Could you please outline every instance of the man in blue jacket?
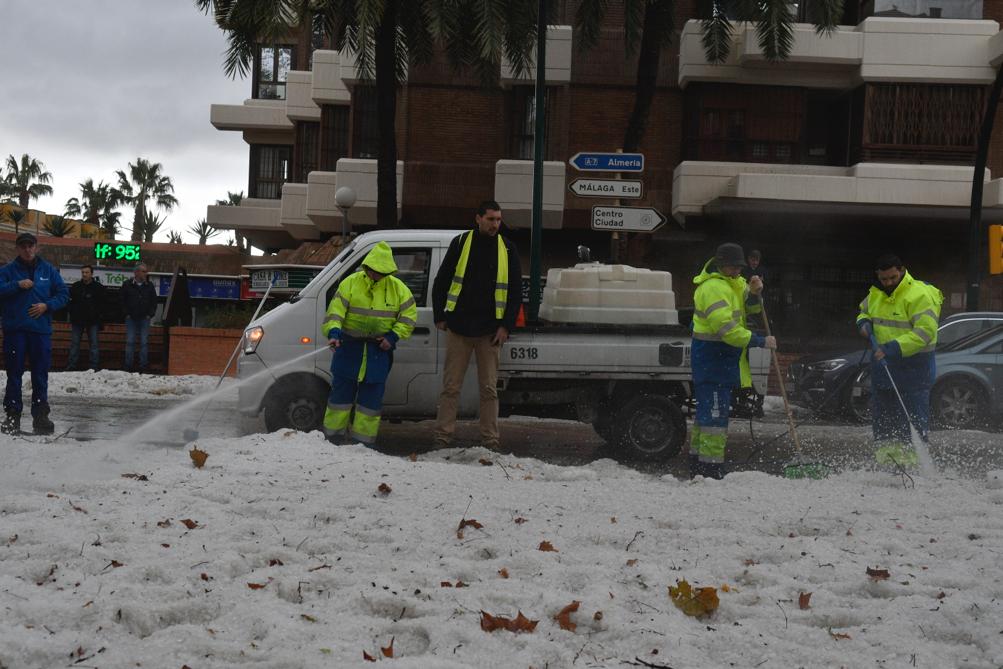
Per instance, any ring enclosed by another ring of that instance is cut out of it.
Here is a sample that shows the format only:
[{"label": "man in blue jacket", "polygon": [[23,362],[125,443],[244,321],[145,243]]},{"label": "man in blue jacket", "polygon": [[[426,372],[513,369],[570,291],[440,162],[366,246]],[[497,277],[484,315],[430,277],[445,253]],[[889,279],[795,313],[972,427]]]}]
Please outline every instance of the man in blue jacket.
[{"label": "man in blue jacket", "polygon": [[2,303],[3,344],[7,375],[7,381],[3,404],[7,417],[0,426],[0,433],[13,434],[19,433],[22,408],[22,381],[26,352],[30,359],[32,390],[31,412],[33,419],[33,429],[36,434],[53,434],[54,426],[50,419],[47,392],[51,353],[52,313],[64,307],[69,299],[68,291],[57,269],[37,255],[37,238],[27,231],[16,238],[17,257],[0,269],[0,299]]}]

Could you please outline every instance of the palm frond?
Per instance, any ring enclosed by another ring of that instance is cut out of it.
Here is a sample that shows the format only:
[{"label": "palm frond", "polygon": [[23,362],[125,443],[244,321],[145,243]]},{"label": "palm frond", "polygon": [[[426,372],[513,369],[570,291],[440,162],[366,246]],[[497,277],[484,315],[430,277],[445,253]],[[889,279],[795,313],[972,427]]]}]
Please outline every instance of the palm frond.
[{"label": "palm frond", "polygon": [[578,33],[576,42],[579,50],[586,51],[596,46],[599,42],[603,25],[609,6],[609,0],[582,0],[576,12],[575,23]]},{"label": "palm frond", "polygon": [[793,26],[794,18],[791,14],[786,0],[761,0],[759,5],[760,14],[755,24],[758,44],[767,60],[771,62],[777,62],[788,58],[793,47],[794,39]]},{"label": "palm frond", "polygon": [[713,0],[710,17],[701,21],[702,31],[702,42],[707,60],[713,63],[722,63],[727,60],[730,53],[732,32],[733,28],[727,16],[726,0]]},{"label": "palm frond", "polygon": [[835,29],[842,17],[844,9],[844,0],[815,0],[813,7],[817,15],[817,21],[815,25],[815,30],[818,35],[829,36]]}]

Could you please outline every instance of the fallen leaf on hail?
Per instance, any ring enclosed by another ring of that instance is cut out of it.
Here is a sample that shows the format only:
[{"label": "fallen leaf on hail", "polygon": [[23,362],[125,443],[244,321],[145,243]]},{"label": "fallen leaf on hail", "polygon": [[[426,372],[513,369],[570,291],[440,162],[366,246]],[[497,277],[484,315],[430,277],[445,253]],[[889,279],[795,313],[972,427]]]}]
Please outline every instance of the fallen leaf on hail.
[{"label": "fallen leaf on hail", "polygon": [[638,560],[636,559],[628,559],[626,562],[626,566],[634,566],[637,564]]},{"label": "fallen leaf on hail", "polygon": [[727,593],[731,592],[732,588],[727,584],[726,583],[721,585],[720,590],[723,592]]},{"label": "fallen leaf on hail", "polygon": [[70,501],[69,504],[72,509],[79,512],[86,514],[88,514],[88,513],[85,509],[81,507],[76,505]]},{"label": "fallen leaf on hail", "polygon": [[610,520],[611,524],[615,524],[618,522],[616,517],[614,516],[610,518]]},{"label": "fallen leaf on hail", "polygon": [[753,559],[747,559],[743,561],[744,566],[754,566],[759,564],[759,562]]},{"label": "fallen leaf on hail", "polygon": [[416,462],[417,460],[417,454],[418,453],[414,452],[408,456],[408,459],[412,462]]},{"label": "fallen leaf on hail", "polygon": [[528,521],[527,520],[527,519],[523,517],[517,517],[512,521],[518,524],[522,524]]},{"label": "fallen leaf on hail", "polygon": [[370,655],[365,651],[363,651],[363,656],[364,660],[371,662],[376,662],[376,658]]},{"label": "fallen leaf on hail", "polygon": [[503,567],[503,568],[499,569],[498,574],[501,578],[505,578],[505,579],[509,578],[509,573],[507,569]]},{"label": "fallen leaf on hail", "polygon": [[677,580],[677,586],[669,586],[669,595],[675,606],[688,616],[699,617],[711,614],[718,608],[719,602],[716,587],[701,587],[694,590],[686,580]]},{"label": "fallen leaf on hail", "polygon": [[577,626],[575,622],[571,622],[570,618],[571,614],[579,610],[580,602],[575,600],[561,610],[554,618],[558,623],[561,629],[568,631],[574,632]]},{"label": "fallen leaf on hail", "polygon": [[510,631],[515,633],[522,632],[529,633],[533,632],[538,624],[539,620],[531,620],[527,618],[519,611],[516,618],[512,619],[502,616],[493,616],[487,613],[482,610],[480,626],[485,632],[492,632],[500,629]]},{"label": "fallen leaf on hail", "polygon": [[810,601],[812,594],[811,592],[800,592],[798,599],[798,605],[800,610],[806,610],[810,608]]},{"label": "fallen leaf on hail", "polygon": [[485,458],[481,458],[477,461],[483,466],[492,466],[494,463],[490,460]]},{"label": "fallen leaf on hail", "polygon": [[281,560],[277,559],[270,559],[268,563],[268,566],[284,566],[284,564]]},{"label": "fallen leaf on hail", "polygon": [[387,647],[381,647],[381,652],[384,657],[390,658],[394,658],[394,651],[393,646],[395,637],[392,637],[390,642]]},{"label": "fallen leaf on hail", "polygon": [[474,519],[461,519],[456,531],[457,538],[462,540],[464,537],[464,528],[468,527],[472,527],[475,529],[482,529],[483,525]]},{"label": "fallen leaf on hail", "polygon": [[171,526],[171,522],[169,519],[165,519],[165,520],[157,522],[157,526],[162,528],[166,528]]},{"label": "fallen leaf on hail", "polygon": [[267,585],[267,583],[252,583],[251,582],[247,583],[247,585],[250,589],[255,590],[259,590],[265,588]]},{"label": "fallen leaf on hail", "polygon": [[548,541],[542,541],[539,546],[538,550],[546,552],[558,552],[556,548]]},{"label": "fallen leaf on hail", "polygon": [[866,572],[868,576],[875,580],[884,580],[889,578],[891,573],[886,569],[873,569],[867,566]]},{"label": "fallen leaf on hail", "polygon": [[453,586],[451,582],[447,581],[444,581],[440,582],[440,587],[447,588],[452,588]]},{"label": "fallen leaf on hail", "polygon": [[317,622],[317,618],[313,616],[306,614],[301,614],[301,618],[309,622],[315,623]]},{"label": "fallen leaf on hail", "polygon": [[126,473],[121,475],[123,478],[127,478],[134,479],[140,481],[147,481],[150,479],[146,475],[133,473]]},{"label": "fallen leaf on hail", "polygon": [[378,487],[378,492],[384,496],[388,495],[392,492],[392,488],[386,483],[381,483]]},{"label": "fallen leaf on hail", "polygon": [[198,526],[198,522],[191,519],[183,519],[179,521],[184,525],[190,530],[194,529]]},{"label": "fallen leaf on hail", "polygon": [[836,640],[841,640],[845,639],[848,640],[852,638],[849,634],[841,633],[834,633],[830,627],[828,631],[831,637]]},{"label": "fallen leaf on hail", "polygon": [[603,618],[603,612],[601,611],[596,611],[593,616],[593,620],[598,622],[602,620]]},{"label": "fallen leaf on hail", "polygon": [[201,450],[196,447],[194,447],[188,452],[196,468],[202,468],[210,454]]}]

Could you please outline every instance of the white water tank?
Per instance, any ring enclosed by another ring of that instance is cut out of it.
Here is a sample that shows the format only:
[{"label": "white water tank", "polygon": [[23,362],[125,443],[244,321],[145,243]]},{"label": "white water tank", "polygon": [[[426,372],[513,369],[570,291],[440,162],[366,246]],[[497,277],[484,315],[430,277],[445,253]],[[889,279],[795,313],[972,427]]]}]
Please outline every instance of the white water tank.
[{"label": "white water tank", "polygon": [[607,265],[596,263],[580,263],[573,268],[549,270],[540,311],[541,318],[548,321],[566,323],[593,323],[631,325],[675,325],[679,323],[672,286],[672,273],[622,265]]}]

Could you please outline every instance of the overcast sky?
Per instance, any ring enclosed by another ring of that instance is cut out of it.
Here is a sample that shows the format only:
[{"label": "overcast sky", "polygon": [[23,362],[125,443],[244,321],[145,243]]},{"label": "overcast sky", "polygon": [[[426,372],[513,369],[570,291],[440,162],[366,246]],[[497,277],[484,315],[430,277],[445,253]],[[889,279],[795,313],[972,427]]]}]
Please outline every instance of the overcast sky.
[{"label": "overcast sky", "polygon": [[[239,132],[219,132],[208,123],[211,103],[239,103],[250,95],[250,80],[229,80],[221,70],[226,37],[209,18],[197,10],[192,0],[0,0],[0,14],[6,58],[4,103],[0,104],[0,158],[27,153],[41,161],[52,175],[53,195],[33,202],[30,207],[61,214],[69,197],[79,196],[79,183],[88,178],[115,183],[115,169],[126,169],[139,156],[163,165],[164,173],[172,179],[179,202],[155,240],[167,241],[167,228],[183,232],[187,241],[196,238],[184,230],[206,214],[206,207],[231,191],[247,191],[248,149]],[[226,230],[209,241],[223,244],[233,233]],[[122,224],[131,228],[133,214],[123,209]]]}]

